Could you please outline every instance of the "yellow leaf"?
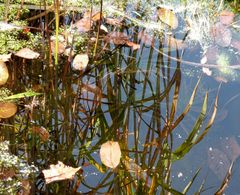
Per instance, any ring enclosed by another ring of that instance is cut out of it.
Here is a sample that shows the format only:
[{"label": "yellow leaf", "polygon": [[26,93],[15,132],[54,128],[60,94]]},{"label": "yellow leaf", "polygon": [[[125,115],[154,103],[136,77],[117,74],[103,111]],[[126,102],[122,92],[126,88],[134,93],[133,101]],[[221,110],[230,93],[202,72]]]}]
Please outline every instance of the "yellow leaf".
[{"label": "yellow leaf", "polygon": [[0,118],[9,118],[13,116],[17,111],[17,107],[14,103],[10,102],[0,102]]},{"label": "yellow leaf", "polygon": [[171,27],[172,29],[176,29],[178,26],[178,19],[172,10],[163,8],[160,8],[156,11],[158,11],[158,16],[161,21]]}]

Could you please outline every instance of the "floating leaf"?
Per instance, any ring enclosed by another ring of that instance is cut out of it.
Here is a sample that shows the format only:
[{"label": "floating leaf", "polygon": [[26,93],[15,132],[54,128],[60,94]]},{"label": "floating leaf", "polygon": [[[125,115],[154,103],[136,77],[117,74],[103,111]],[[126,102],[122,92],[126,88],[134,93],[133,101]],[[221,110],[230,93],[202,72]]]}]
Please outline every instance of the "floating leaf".
[{"label": "floating leaf", "polygon": [[89,58],[87,54],[77,54],[74,59],[73,61],[73,65],[74,69],[79,70],[83,70],[87,67],[89,60]]},{"label": "floating leaf", "polygon": [[215,64],[217,60],[217,56],[219,55],[219,50],[217,46],[212,46],[208,48],[207,49],[205,55],[207,59],[207,63],[214,64]]},{"label": "floating leaf", "polygon": [[49,136],[49,132],[43,127],[35,126],[32,127],[32,132],[39,135],[41,139],[41,140],[46,141],[48,140],[50,135]]},{"label": "floating leaf", "polygon": [[235,16],[233,12],[227,10],[223,10],[220,14],[219,18],[221,23],[225,25],[230,25],[233,21]]},{"label": "floating leaf", "polygon": [[4,61],[5,62],[9,61],[9,59],[10,59],[12,54],[10,53],[8,54],[6,54],[0,55],[0,60]]},{"label": "floating leaf", "polygon": [[35,52],[32,50],[28,48],[24,48],[20,50],[15,54],[15,55],[22,58],[29,59],[35,59],[39,57],[40,55],[39,53]]},{"label": "floating leaf", "polygon": [[5,63],[1,60],[0,61],[0,86],[5,84],[7,81],[9,77],[8,69]]},{"label": "floating leaf", "polygon": [[0,118],[9,118],[13,116],[17,111],[17,107],[14,103],[10,102],[0,102]]},{"label": "floating leaf", "polygon": [[221,23],[219,22],[213,27],[211,32],[214,39],[216,43],[220,46],[224,47],[228,47],[230,45],[232,38],[232,34],[230,30],[231,29],[229,29],[224,25]]},{"label": "floating leaf", "polygon": [[207,67],[203,67],[202,69],[203,73],[204,73],[208,76],[211,76],[212,75],[212,71],[208,68]]},{"label": "floating leaf", "polygon": [[120,162],[121,154],[121,152],[120,147],[118,142],[111,141],[107,141],[107,142],[101,145],[100,152],[100,157],[103,164],[108,167],[112,168],[116,168]]},{"label": "floating leaf", "polygon": [[171,27],[172,29],[176,29],[178,26],[178,19],[172,10],[164,8],[158,8],[157,12],[158,14],[159,19],[164,23]]},{"label": "floating leaf", "polygon": [[69,179],[73,179],[73,175],[74,176],[76,172],[80,170],[80,167],[76,168],[75,168],[68,166],[64,165],[62,162],[58,161],[58,164],[54,165],[50,165],[50,169],[46,169],[42,171],[44,175],[46,182],[46,184],[56,181]]}]

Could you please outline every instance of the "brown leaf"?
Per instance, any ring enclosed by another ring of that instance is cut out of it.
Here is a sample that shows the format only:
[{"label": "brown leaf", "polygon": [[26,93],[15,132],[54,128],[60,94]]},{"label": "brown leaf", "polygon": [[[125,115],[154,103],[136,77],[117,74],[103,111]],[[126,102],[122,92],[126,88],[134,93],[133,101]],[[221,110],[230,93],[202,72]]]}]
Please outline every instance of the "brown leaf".
[{"label": "brown leaf", "polygon": [[12,167],[10,168],[2,168],[0,171],[0,178],[1,180],[6,179],[10,177],[11,179],[14,175],[15,177],[15,171]]},{"label": "brown leaf", "polygon": [[117,45],[122,45],[126,44],[129,40],[128,41],[128,37],[125,33],[119,32],[112,32],[108,34],[105,39],[106,39],[107,42],[112,42]]},{"label": "brown leaf", "polygon": [[220,14],[219,18],[221,23],[225,25],[230,25],[234,20],[235,15],[234,14],[233,12],[227,10],[223,10]]},{"label": "brown leaf", "polygon": [[77,54],[74,59],[73,61],[73,65],[74,69],[82,71],[83,70],[87,67],[89,60],[89,58],[87,54]]},{"label": "brown leaf", "polygon": [[0,86],[5,84],[7,81],[9,77],[9,74],[8,69],[5,63],[1,60],[0,61]]},{"label": "brown leaf", "polygon": [[154,40],[154,38],[150,35],[148,33],[147,34],[145,30],[141,30],[138,34],[138,40],[141,40],[145,45],[150,46],[151,46]]},{"label": "brown leaf", "polygon": [[17,107],[14,103],[10,102],[0,102],[0,118],[9,118],[13,116],[17,111]]},{"label": "brown leaf", "polygon": [[222,47],[228,47],[230,45],[232,38],[232,34],[230,30],[231,29],[229,29],[224,25],[221,23],[219,22],[212,28],[211,33],[211,34],[213,38],[218,45]]},{"label": "brown leaf", "polygon": [[[65,51],[65,44],[61,42],[58,42],[58,54],[63,54]],[[55,41],[51,41],[50,43],[51,47],[51,50],[54,55],[55,51]]]},{"label": "brown leaf", "polygon": [[39,53],[35,52],[32,50],[28,48],[24,48],[20,50],[15,54],[15,55],[22,58],[29,59],[35,59],[39,57],[40,55]]},{"label": "brown leaf", "polygon": [[[95,22],[101,20],[101,14],[102,13],[99,12],[95,13],[94,16],[93,14],[91,19]],[[102,16],[103,18],[103,15]]]},{"label": "brown leaf", "polygon": [[80,32],[87,32],[91,30],[92,22],[90,19],[91,18],[85,17],[87,18],[83,18],[75,23],[74,25],[73,23],[73,28],[77,28],[77,31]]},{"label": "brown leaf", "polygon": [[240,147],[238,143],[235,138],[236,137],[229,137],[231,138],[226,138],[223,143],[223,145],[222,145],[224,150],[228,157],[230,161],[235,161],[240,155]]},{"label": "brown leaf", "polygon": [[108,141],[101,145],[100,152],[100,158],[103,164],[108,167],[112,168],[116,168],[120,162],[121,154],[121,152],[120,147],[118,142],[110,141]]},{"label": "brown leaf", "polygon": [[164,8],[158,8],[157,12],[158,16],[161,21],[169,26],[173,29],[176,29],[178,26],[178,19],[172,10]]},{"label": "brown leaf", "polygon": [[126,44],[127,46],[132,47],[133,50],[139,49],[140,47],[140,45],[130,41],[127,41]]},{"label": "brown leaf", "polygon": [[170,49],[175,49],[179,50],[183,49],[187,47],[185,43],[181,40],[175,38],[171,36],[166,36],[165,38],[164,47],[166,47]]},{"label": "brown leaf", "polygon": [[119,27],[122,25],[122,20],[120,19],[110,18],[106,18],[105,20],[107,24]]},{"label": "brown leaf", "polygon": [[74,176],[76,172],[80,170],[80,167],[76,168],[75,168],[68,166],[64,165],[62,162],[58,161],[58,164],[54,165],[50,165],[50,169],[46,169],[42,171],[44,175],[46,182],[46,184],[56,181],[71,179],[73,179]]},{"label": "brown leaf", "polygon": [[208,48],[207,49],[205,53],[207,59],[207,63],[213,64],[216,63],[217,59],[217,57],[219,54],[219,50],[217,46],[211,46]]},{"label": "brown leaf", "polygon": [[39,135],[41,139],[41,140],[46,141],[48,140],[50,135],[49,136],[49,132],[43,127],[35,126],[32,127],[32,132]]}]

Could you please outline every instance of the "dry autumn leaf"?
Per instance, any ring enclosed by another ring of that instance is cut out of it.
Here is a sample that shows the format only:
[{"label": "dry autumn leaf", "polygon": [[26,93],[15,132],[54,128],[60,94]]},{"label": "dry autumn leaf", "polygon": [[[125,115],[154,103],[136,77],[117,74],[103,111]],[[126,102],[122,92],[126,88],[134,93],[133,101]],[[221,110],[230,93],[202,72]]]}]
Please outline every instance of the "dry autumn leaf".
[{"label": "dry autumn leaf", "polygon": [[127,46],[132,47],[133,50],[139,49],[140,47],[140,45],[130,41],[127,41],[126,44]]},{"label": "dry autumn leaf", "polygon": [[178,19],[173,11],[169,9],[163,8],[158,8],[157,12],[158,16],[161,21],[169,26],[173,29],[176,29],[178,26]]},{"label": "dry autumn leaf", "polygon": [[83,70],[87,67],[89,60],[89,58],[87,54],[77,54],[74,59],[73,62],[73,67],[74,69],[82,71]]},{"label": "dry autumn leaf", "polygon": [[73,23],[73,28],[77,28],[77,31],[80,32],[87,32],[91,30],[92,22],[90,19],[91,18],[85,17],[87,18],[83,18],[75,23],[74,25]]},{"label": "dry autumn leaf", "polygon": [[0,118],[9,118],[13,116],[17,111],[17,107],[14,103],[10,102],[0,102]]},{"label": "dry autumn leaf", "polygon": [[32,128],[32,132],[39,135],[41,139],[41,140],[46,141],[49,139],[49,135],[50,136],[48,131],[44,127],[34,126]]},{"label": "dry autumn leaf", "polygon": [[108,167],[112,168],[116,168],[120,162],[121,154],[121,152],[120,147],[118,142],[110,141],[108,141],[101,145],[100,152],[100,158],[103,164]]},{"label": "dry autumn leaf", "polygon": [[122,45],[126,44],[129,40],[128,41],[128,37],[125,33],[119,32],[112,32],[108,34],[106,38],[105,38],[107,42],[111,42],[117,45]]},{"label": "dry autumn leaf", "polygon": [[44,175],[46,183],[47,184],[48,184],[55,181],[65,180],[69,179],[73,179],[74,176],[76,172],[80,170],[80,167],[76,168],[75,168],[68,166],[64,165],[62,162],[58,161],[58,164],[54,165],[50,165],[50,169],[46,169],[42,171]]},{"label": "dry autumn leaf", "polygon": [[8,69],[5,63],[1,60],[0,61],[0,86],[5,84],[7,81],[9,77],[9,74]]},{"label": "dry autumn leaf", "polygon": [[22,58],[27,59],[35,59],[39,57],[40,55],[39,53],[35,52],[32,50],[28,48],[24,48],[20,50],[19,50],[15,55]]},{"label": "dry autumn leaf", "polygon": [[107,24],[119,27],[122,25],[122,20],[120,19],[110,18],[106,18],[105,20]]},{"label": "dry autumn leaf", "polygon": [[[58,54],[63,54],[65,51],[65,44],[61,42],[58,42]],[[50,42],[51,48],[52,53],[55,53],[55,41],[52,41]]]}]

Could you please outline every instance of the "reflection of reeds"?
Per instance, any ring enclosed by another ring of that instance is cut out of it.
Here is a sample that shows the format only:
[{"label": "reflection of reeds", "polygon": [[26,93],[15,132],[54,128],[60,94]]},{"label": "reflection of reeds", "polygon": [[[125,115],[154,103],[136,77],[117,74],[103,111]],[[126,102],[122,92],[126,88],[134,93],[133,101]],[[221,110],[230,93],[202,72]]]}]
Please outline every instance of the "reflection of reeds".
[{"label": "reflection of reeds", "polygon": [[[171,48],[168,48],[168,55],[163,55],[162,51],[163,47],[161,37],[159,39],[158,49],[152,47],[148,48],[142,43],[140,51],[125,48],[121,46],[105,45],[104,40],[97,39],[93,48],[89,45],[90,64],[86,71],[74,72],[69,68],[70,64],[67,57],[60,56],[56,48],[54,54],[54,66],[50,66],[52,62],[51,48],[49,44],[49,50],[45,51],[48,55],[43,61],[27,62],[33,66],[26,66],[26,71],[21,78],[15,77],[14,85],[17,91],[23,89],[22,82],[26,83],[26,87],[31,88],[36,85],[41,85],[43,96],[39,98],[43,103],[32,109],[30,114],[27,109],[21,108],[19,114],[13,123],[18,131],[11,138],[12,143],[18,142],[20,147],[16,145],[16,151],[26,152],[29,161],[34,161],[37,166],[42,169],[57,161],[61,161],[75,167],[82,165],[84,170],[85,166],[94,166],[102,176],[94,187],[86,179],[79,175],[76,183],[83,185],[95,194],[101,191],[118,194],[159,194],[186,194],[200,171],[198,169],[190,182],[184,187],[182,192],[172,188],[171,173],[172,164],[183,157],[197,144],[205,137],[214,120],[217,109],[217,97],[212,115],[205,128],[200,131],[206,117],[208,98],[208,93],[206,93],[199,115],[188,136],[175,150],[173,146],[174,138],[173,132],[189,113],[195,98],[200,79],[194,89],[191,97],[183,111],[177,116],[179,98],[186,98],[178,96],[181,89],[181,59],[176,49],[176,67],[172,68]],[[117,169],[107,171],[96,156],[100,146],[108,140],[114,140],[119,142],[123,154],[121,163]],[[48,185],[45,191],[68,194],[73,189],[77,190],[74,182],[65,182]],[[56,47],[58,48],[59,1],[55,0]],[[137,42],[139,28],[134,27],[132,38]],[[39,138],[38,133],[47,135],[43,141]],[[142,65],[142,58],[147,58],[147,64]],[[46,23],[46,35],[50,41],[48,28]],[[104,56],[99,60],[98,50]],[[24,151],[20,146],[26,143]],[[49,64],[44,68],[39,68],[44,64]],[[11,62],[15,68],[17,62]],[[45,21],[49,21],[46,14]],[[24,103],[31,100],[24,99]],[[106,50],[101,49],[103,44]],[[34,130],[34,135],[30,130]]]}]

